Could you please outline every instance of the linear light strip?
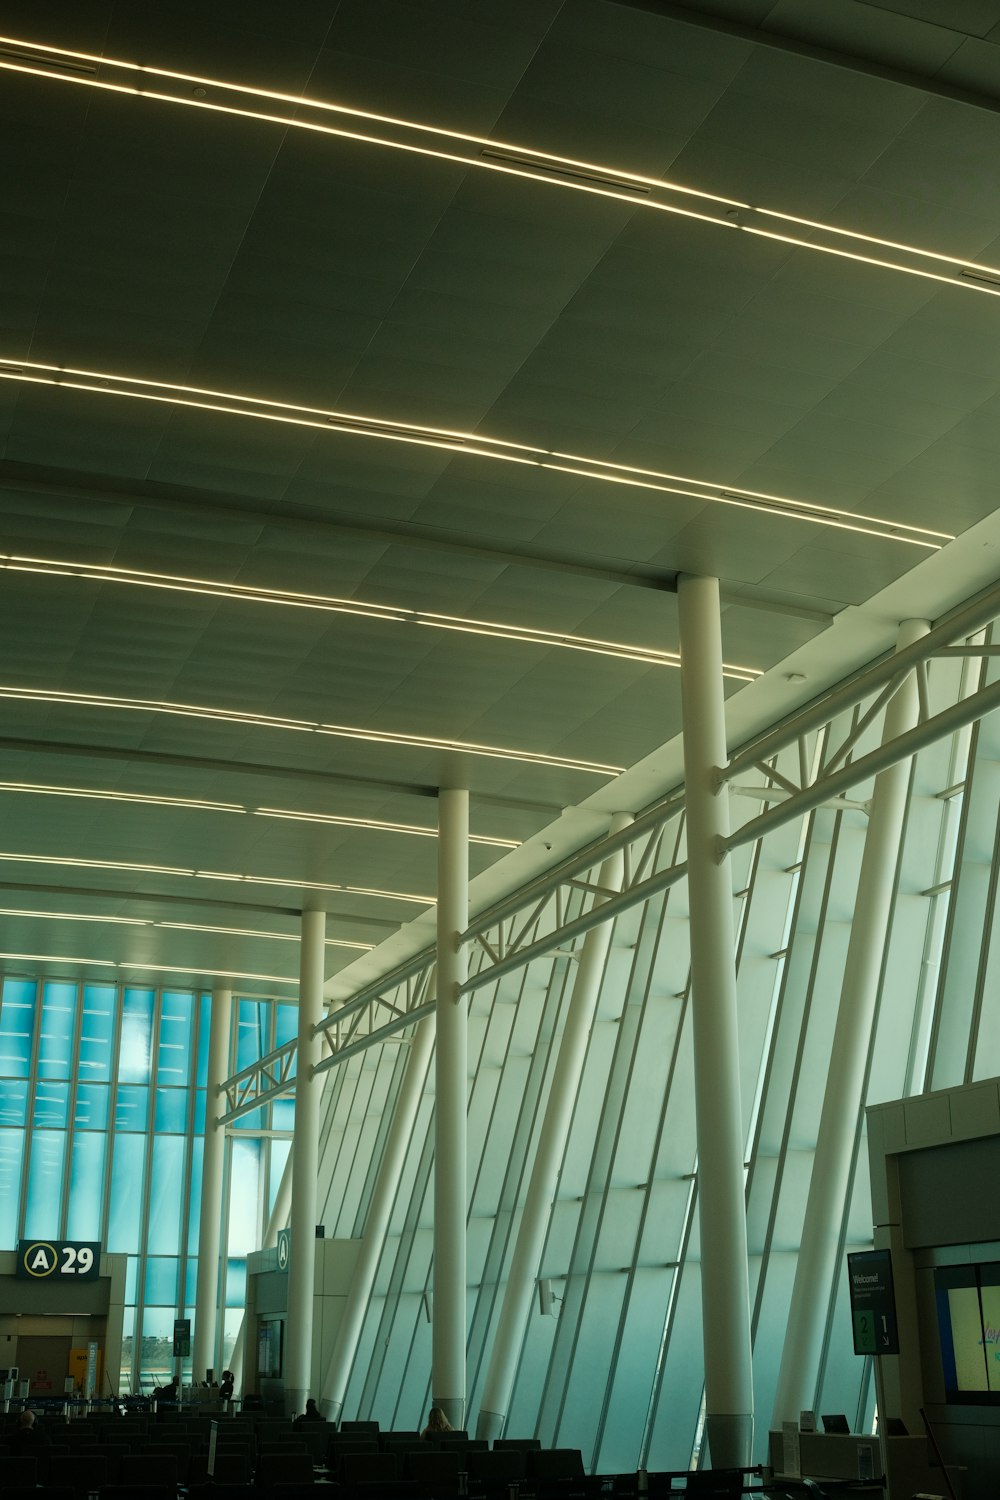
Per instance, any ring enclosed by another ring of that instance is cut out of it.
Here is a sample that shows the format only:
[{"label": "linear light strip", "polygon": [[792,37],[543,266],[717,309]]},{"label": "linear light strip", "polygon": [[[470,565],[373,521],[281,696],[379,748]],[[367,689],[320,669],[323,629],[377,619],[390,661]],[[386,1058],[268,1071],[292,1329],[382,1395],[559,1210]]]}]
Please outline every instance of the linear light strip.
[{"label": "linear light strip", "polygon": [[133,862],[119,862],[99,859],[10,852],[0,852],[0,862],[10,862],[57,865],[63,867],[110,870],[131,873],[139,873],[268,886],[299,890],[304,889],[368,896],[429,906],[435,905],[435,898],[428,895],[399,892],[341,884],[271,877]]},{"label": "linear light strip", "polygon": [[[854,240],[938,263],[1000,278],[999,268],[749,203],[668,180],[412,120],[305,97],[9,37],[0,37],[0,44],[62,60],[139,75],[139,84],[118,83],[108,78],[67,73],[38,65],[45,57],[0,57],[0,68],[68,84],[297,129],[397,151],[451,161],[469,167],[527,178],[547,185],[628,202],[631,206],[690,217],[724,228],[747,229],[738,216],[743,213],[761,214],[788,225]],[[412,139],[400,140],[301,117],[303,108],[324,116],[334,116],[454,144],[466,150],[443,149]],[[278,114],[203,97],[209,88],[227,96],[293,106],[296,115]],[[1000,296],[1000,287],[961,281],[918,270],[914,273],[970,290]],[[653,190],[712,206],[716,212],[701,212],[649,196]],[[151,78],[194,87],[193,96],[168,93],[149,86]],[[821,253],[835,253],[833,248],[788,234],[785,242]],[[891,270],[904,269],[897,264],[870,257],[870,263]]]},{"label": "linear light strip", "polygon": [[[254,815],[293,819],[300,821],[434,838],[439,836],[435,828],[382,820],[272,808],[259,808],[199,799],[193,799],[21,782],[0,781],[0,793],[52,795],[71,798],[119,801],[157,806],[170,806],[200,810],[241,813]],[[520,846],[520,841],[491,836],[469,834],[469,843],[514,849]]]},{"label": "linear light strip", "polygon": [[[553,470],[588,479],[782,515],[790,519],[868,534],[933,550],[954,539],[952,534],[806,501],[571,454],[564,454],[467,433],[461,448],[437,435],[437,429],[410,426],[395,431],[368,418],[351,416],[354,425],[332,426],[338,415],[255,397],[135,379],[129,377],[0,356],[0,379],[78,390],[99,396],[118,397],[210,411],[355,436],[447,450],[490,460]],[[191,395],[172,394],[187,390]],[[207,395],[214,400],[195,399]]]},{"label": "linear light strip", "polygon": [[212,977],[239,979],[298,986],[299,979],[226,970],[217,970],[191,966],[169,966],[160,964],[105,960],[92,958],[0,952],[0,960],[97,966],[106,968],[180,974],[194,974]]},{"label": "linear light strip", "polygon": [[[193,593],[232,600],[347,614],[399,624],[415,624],[440,629],[613,656],[617,658],[680,668],[679,652],[510,624],[399,607],[380,606],[362,601],[231,583],[221,580],[175,575],[92,563],[80,564],[67,560],[0,552],[0,569]],[[730,664],[723,667],[725,676],[751,681],[761,674],[758,669]]]},{"label": "linear light strip", "polygon": [[[10,916],[22,918],[161,928],[292,942],[300,942],[297,934],[278,933],[266,930],[236,928],[205,924],[174,922],[156,919],[93,914],[70,913],[58,911],[8,908],[0,907],[0,917]],[[371,951],[376,945],[349,940],[325,939],[325,946],[364,951]]]},{"label": "linear light strip", "polygon": [[475,743],[387,731],[367,730],[357,726],[339,725],[158,700],[116,697],[111,695],[78,693],[0,686],[0,699],[37,702],[120,711],[146,712],[267,728],[321,734],[333,737],[411,748],[443,750],[554,768],[580,771],[605,776],[621,775],[623,767]]}]

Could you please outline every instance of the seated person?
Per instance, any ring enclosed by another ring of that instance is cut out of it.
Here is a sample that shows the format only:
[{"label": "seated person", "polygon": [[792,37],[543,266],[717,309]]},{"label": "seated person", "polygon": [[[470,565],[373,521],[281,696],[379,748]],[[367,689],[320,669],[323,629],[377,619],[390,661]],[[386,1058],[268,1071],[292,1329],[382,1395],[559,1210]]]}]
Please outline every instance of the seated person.
[{"label": "seated person", "polygon": [[317,1407],[315,1400],[312,1398],[307,1398],[305,1411],[294,1420],[293,1427],[297,1427],[314,1422],[324,1422],[325,1420]]},{"label": "seated person", "polygon": [[16,1429],[8,1441],[8,1451],[13,1456],[29,1456],[45,1452],[50,1445],[48,1437],[44,1430],[36,1425],[35,1414],[32,1410],[25,1409],[19,1415]]},{"label": "seated person", "polygon": [[425,1439],[432,1438],[438,1434],[450,1432],[454,1430],[450,1422],[442,1409],[436,1406],[432,1406],[429,1412],[428,1422],[420,1437]]}]

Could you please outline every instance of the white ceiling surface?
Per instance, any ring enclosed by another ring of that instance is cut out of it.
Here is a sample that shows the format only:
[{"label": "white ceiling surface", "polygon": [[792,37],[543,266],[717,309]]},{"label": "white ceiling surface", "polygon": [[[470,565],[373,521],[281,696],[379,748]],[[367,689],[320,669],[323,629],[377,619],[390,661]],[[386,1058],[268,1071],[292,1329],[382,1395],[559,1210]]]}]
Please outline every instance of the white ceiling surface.
[{"label": "white ceiling surface", "polygon": [[[0,117],[9,165],[0,217],[0,356],[433,425],[831,506],[956,535],[941,552],[797,519],[480,457],[24,382],[0,381],[0,552],[300,592],[676,650],[676,573],[721,577],[725,657],[765,674],[751,686],[728,681],[731,743],[737,743],[892,645],[899,618],[939,615],[997,577],[996,455],[1000,444],[1000,303],[995,297],[516,177],[0,71]],[[0,857],[0,885],[0,963],[26,973],[73,972],[60,958],[121,963],[86,974],[196,984],[230,972],[244,992],[294,996],[295,945],[245,933],[293,934],[304,902],[327,905],[331,938],[382,945],[356,963],[349,948],[328,949],[329,992],[340,996],[430,939],[418,904],[366,892],[433,894],[434,840],[254,815],[261,806],[434,826],[436,784],[468,782],[475,833],[529,841],[519,851],[472,847],[477,907],[602,833],[613,810],[639,810],[679,781],[679,675],[674,669],[521,641],[85,578],[0,571],[0,687],[143,700],[135,708],[3,699],[0,781],[226,801],[249,811],[223,812],[0,791]],[[658,177],[988,266],[1000,262],[999,0],[626,6],[605,0],[248,4],[221,15],[176,1],[78,6],[14,0],[3,9],[6,35],[324,99]],[[489,745],[632,768],[623,776],[152,711],[152,701]],[[142,927],[67,920],[84,915],[141,917]],[[151,925],[156,920],[244,930],[229,934]],[[68,863],[85,859],[158,867],[128,871]]]}]

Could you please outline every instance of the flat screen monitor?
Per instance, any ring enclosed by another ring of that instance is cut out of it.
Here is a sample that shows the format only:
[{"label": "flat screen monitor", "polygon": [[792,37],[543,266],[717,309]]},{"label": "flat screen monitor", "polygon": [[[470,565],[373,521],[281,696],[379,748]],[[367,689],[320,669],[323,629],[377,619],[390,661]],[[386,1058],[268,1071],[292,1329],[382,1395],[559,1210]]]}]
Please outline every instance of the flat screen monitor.
[{"label": "flat screen monitor", "polygon": [[824,1433],[850,1434],[850,1427],[846,1415],[839,1413],[834,1414],[821,1414]]}]

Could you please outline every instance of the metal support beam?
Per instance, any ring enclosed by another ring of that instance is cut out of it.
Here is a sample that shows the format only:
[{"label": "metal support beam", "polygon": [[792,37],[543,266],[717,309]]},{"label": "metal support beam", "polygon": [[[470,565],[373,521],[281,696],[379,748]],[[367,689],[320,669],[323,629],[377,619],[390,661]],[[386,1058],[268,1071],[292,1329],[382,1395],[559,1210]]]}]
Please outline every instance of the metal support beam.
[{"label": "metal support beam", "polygon": [[231,1025],[232,995],[228,988],[219,988],[212,991],[199,1229],[198,1258],[192,1362],[192,1377],[196,1382],[206,1378],[206,1370],[214,1364],[218,1303],[222,1189],[226,1131],[222,1120],[226,1104],[224,1085],[228,1072]]},{"label": "metal support beam", "polygon": [[296,1089],[292,1154],[291,1229],[285,1362],[285,1401],[287,1414],[302,1413],[309,1395],[311,1380],[319,1128],[319,1111],[322,1081],[314,1076],[314,1066],[319,1056],[320,1043],[316,1030],[323,1014],[325,912],[319,911],[302,912]]},{"label": "metal support beam", "polygon": [[467,972],[467,947],[461,938],[468,923],[468,791],[442,788],[439,803],[437,937],[437,1019],[435,1131],[433,1302],[432,1335],[432,1399],[456,1429],[464,1427],[466,1380],[467,1052],[467,1002],[462,992]]},{"label": "metal support beam", "polygon": [[[910,765],[904,760],[879,774],[874,788],[826,1084],[774,1404],[774,1425],[797,1418],[801,1409],[812,1409],[819,1379],[829,1300],[836,1276],[842,1223],[849,1189],[860,1114],[862,1108],[880,972],[891,909],[895,873],[904,818]],[[886,708],[883,741],[895,744],[917,717],[916,679],[911,675]],[[929,632],[926,621],[907,621],[899,629],[899,651],[903,652]]]},{"label": "metal support beam", "polygon": [[[587,933],[579,958],[579,964],[535,1152],[512,1261],[484,1385],[477,1430],[478,1438],[493,1438],[503,1435],[520,1347],[531,1306],[560,1169],[562,1165],[611,938],[612,922],[607,920]],[[620,850],[613,853],[600,869],[599,885],[610,893],[621,887],[625,861]],[[612,835],[632,821],[626,813],[613,820]]]},{"label": "metal support beam", "polygon": [[718,782],[726,751],[718,580],[683,576],[678,588],[687,823],[695,1101],[696,1107],[707,1435],[713,1467],[736,1467],[750,1463],[753,1433],[753,1394],[744,1171],[744,1146],[740,1087],[731,866],[724,849],[729,835],[728,791]]}]

